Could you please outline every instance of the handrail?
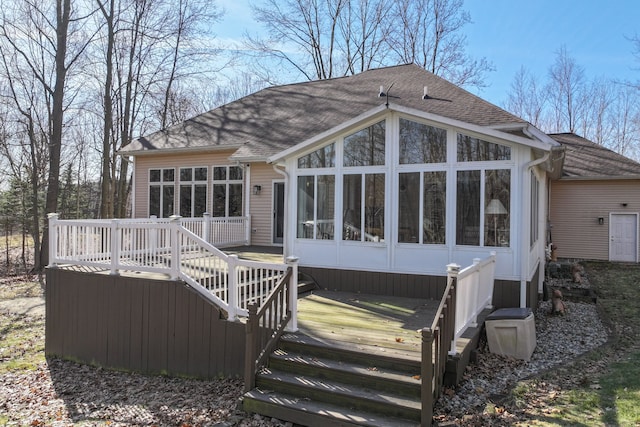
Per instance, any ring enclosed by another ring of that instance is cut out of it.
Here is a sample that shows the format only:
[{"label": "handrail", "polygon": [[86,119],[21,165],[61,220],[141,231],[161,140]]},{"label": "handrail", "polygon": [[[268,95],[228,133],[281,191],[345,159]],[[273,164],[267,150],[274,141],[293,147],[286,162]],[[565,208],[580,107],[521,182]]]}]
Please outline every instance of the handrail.
[{"label": "handrail", "polygon": [[246,326],[245,347],[245,391],[249,391],[255,387],[256,372],[265,364],[267,356],[272,352],[292,317],[292,308],[289,303],[292,290],[291,278],[294,270],[290,268],[260,307],[256,302],[249,305],[249,314]]}]

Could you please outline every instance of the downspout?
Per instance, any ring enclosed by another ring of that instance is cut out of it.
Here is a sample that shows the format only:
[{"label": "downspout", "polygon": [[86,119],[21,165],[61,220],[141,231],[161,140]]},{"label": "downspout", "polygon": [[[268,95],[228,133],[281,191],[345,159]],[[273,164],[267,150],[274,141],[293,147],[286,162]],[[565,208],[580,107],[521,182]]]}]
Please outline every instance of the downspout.
[{"label": "downspout", "polygon": [[273,164],[272,166],[275,172],[283,176],[285,180],[284,189],[284,225],[283,248],[283,259],[285,259],[292,254],[289,253],[289,234],[290,236],[289,227],[289,184],[290,178],[288,173],[285,169],[280,169],[278,164]]},{"label": "downspout", "polygon": [[[521,256],[521,268],[520,291],[520,307],[525,308],[527,304],[527,294],[526,290],[527,286],[528,258],[529,249],[526,236],[522,236],[521,249],[521,255],[527,254],[526,263]],[[529,176],[532,168],[547,161],[550,157],[552,151],[548,151],[545,155],[538,159],[533,160],[524,165],[525,174],[524,174],[522,194],[527,194],[527,188],[525,187],[528,183],[530,188]],[[530,226],[530,213],[531,207],[529,207],[528,220],[528,230]],[[540,263],[541,268],[544,263]]]}]

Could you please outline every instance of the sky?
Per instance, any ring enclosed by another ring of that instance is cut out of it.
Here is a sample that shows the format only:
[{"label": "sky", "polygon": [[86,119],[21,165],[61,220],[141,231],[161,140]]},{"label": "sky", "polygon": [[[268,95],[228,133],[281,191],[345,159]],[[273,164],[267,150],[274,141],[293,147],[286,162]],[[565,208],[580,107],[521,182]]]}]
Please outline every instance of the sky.
[{"label": "sky", "polygon": [[[463,8],[470,13],[472,22],[464,28],[467,39],[467,53],[476,58],[485,57],[496,69],[486,76],[487,88],[472,91],[490,102],[502,106],[507,98],[511,83],[518,70],[523,66],[542,81],[546,81],[549,69],[555,59],[556,52],[564,46],[568,53],[585,72],[587,78],[605,77],[606,79],[640,81],[640,62],[633,55],[634,46],[628,39],[636,34],[640,36],[640,0],[536,0],[532,1],[512,0],[465,0]],[[259,25],[253,21],[249,4],[251,0],[219,0],[219,4],[226,10],[225,16],[215,31],[220,40],[240,39],[246,30],[252,33],[259,31]]]}]

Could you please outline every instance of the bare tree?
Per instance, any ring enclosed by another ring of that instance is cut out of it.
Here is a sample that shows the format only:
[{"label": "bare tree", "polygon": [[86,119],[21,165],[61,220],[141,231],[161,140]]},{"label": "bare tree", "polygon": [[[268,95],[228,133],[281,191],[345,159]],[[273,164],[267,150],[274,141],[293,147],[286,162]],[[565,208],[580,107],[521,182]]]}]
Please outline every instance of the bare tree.
[{"label": "bare tree", "polygon": [[543,120],[543,115],[547,102],[547,95],[542,86],[538,81],[536,77],[531,74],[522,66],[514,77],[505,107],[509,111],[518,116],[526,120],[535,126],[541,128],[545,127]]},{"label": "bare tree", "polygon": [[584,69],[576,63],[575,59],[569,56],[567,49],[563,46],[556,53],[556,58],[554,63],[549,70],[549,82],[546,89],[550,98],[555,129],[552,130],[560,132],[564,131],[573,132],[577,131],[579,118],[584,113],[585,103],[585,80]]}]

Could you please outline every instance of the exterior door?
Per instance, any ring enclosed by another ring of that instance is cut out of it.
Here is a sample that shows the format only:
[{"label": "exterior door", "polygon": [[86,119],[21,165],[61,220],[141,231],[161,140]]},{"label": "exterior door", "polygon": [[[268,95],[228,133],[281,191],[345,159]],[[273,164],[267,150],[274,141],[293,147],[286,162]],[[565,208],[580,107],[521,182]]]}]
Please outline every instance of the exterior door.
[{"label": "exterior door", "polygon": [[638,214],[616,214],[612,213],[610,216],[610,253],[609,257],[611,261],[633,262],[637,262],[638,238]]},{"label": "exterior door", "polygon": [[284,186],[284,182],[273,182],[273,244],[282,244],[284,235],[284,201],[285,197]]}]

